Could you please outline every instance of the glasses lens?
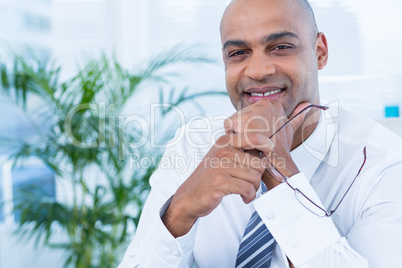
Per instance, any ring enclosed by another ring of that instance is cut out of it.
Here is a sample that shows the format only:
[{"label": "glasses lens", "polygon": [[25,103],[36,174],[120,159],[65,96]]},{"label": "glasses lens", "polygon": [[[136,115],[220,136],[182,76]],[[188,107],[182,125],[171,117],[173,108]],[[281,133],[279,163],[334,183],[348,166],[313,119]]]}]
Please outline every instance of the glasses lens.
[{"label": "glasses lens", "polygon": [[295,189],[295,195],[297,199],[300,203],[302,205],[308,210],[314,214],[320,217],[325,217],[326,215],[326,211],[318,206],[301,193],[298,189]]}]

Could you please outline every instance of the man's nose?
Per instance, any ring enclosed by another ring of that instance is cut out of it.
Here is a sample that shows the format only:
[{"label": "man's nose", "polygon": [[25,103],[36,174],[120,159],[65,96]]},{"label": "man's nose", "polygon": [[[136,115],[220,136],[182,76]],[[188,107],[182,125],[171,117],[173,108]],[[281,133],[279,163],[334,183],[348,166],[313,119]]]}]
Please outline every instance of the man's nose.
[{"label": "man's nose", "polygon": [[258,53],[259,54],[254,54],[250,57],[245,71],[245,75],[251,79],[260,81],[276,72],[276,67],[274,63],[269,59],[267,55]]}]

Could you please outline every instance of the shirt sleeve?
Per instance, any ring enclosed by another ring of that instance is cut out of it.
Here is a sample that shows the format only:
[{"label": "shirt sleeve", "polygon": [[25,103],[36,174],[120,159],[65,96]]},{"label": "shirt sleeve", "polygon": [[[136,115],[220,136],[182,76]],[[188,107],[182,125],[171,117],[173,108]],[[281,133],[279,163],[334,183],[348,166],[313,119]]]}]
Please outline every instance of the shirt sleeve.
[{"label": "shirt sleeve", "polygon": [[174,155],[185,155],[187,151],[180,145],[175,147],[175,149],[167,150],[161,160],[158,168],[150,178],[151,191],[145,203],[135,235],[124,256],[119,268],[148,267],[191,267],[194,261],[192,252],[194,244],[198,222],[195,223],[190,231],[184,236],[177,238],[173,237],[162,222],[161,218],[170,203],[171,198],[187,175],[179,170],[174,164]]},{"label": "shirt sleeve", "polygon": [[166,210],[171,201],[171,197],[161,209],[159,214],[149,225],[143,220],[141,224],[147,226],[146,234],[141,229],[137,231],[136,236],[130,245],[119,268],[138,267],[191,267],[193,262],[192,250],[194,243],[198,220],[193,226],[191,230],[185,235],[176,239],[171,235],[162,222],[161,217]]},{"label": "shirt sleeve", "polygon": [[[289,187],[285,182],[264,194],[253,203],[255,208],[273,236],[278,244],[293,264],[297,267],[368,267],[368,261],[350,247],[346,239],[341,237],[330,217],[320,217],[314,214],[303,206],[296,197],[294,190]],[[299,173],[289,179],[289,183],[294,187],[299,189],[314,202],[322,207],[321,202],[303,173]]]},{"label": "shirt sleeve", "polygon": [[347,243],[368,260],[370,267],[399,267],[402,262],[402,196],[401,192],[402,186],[402,164],[398,163],[388,168],[379,174],[377,183],[362,189],[361,194],[365,196],[364,201],[358,215],[354,225],[347,234]]}]

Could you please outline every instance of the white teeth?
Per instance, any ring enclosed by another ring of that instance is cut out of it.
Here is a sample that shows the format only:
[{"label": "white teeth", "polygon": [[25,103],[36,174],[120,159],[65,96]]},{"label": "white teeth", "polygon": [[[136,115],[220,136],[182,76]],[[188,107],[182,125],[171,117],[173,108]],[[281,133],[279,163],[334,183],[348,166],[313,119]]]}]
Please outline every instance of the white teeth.
[{"label": "white teeth", "polygon": [[282,92],[284,90],[279,89],[278,90],[270,91],[272,92],[260,93],[250,93],[251,96],[256,96],[260,97],[267,96],[278,93]]}]

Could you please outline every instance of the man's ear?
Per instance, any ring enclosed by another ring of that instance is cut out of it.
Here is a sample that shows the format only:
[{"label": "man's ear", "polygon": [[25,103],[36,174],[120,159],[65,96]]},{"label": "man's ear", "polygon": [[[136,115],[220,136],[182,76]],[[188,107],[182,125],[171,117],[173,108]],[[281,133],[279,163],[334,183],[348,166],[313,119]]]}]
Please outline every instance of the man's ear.
[{"label": "man's ear", "polygon": [[316,39],[315,46],[316,55],[317,59],[318,69],[321,70],[326,66],[328,59],[328,49],[327,40],[324,34],[323,33],[319,33]]}]

